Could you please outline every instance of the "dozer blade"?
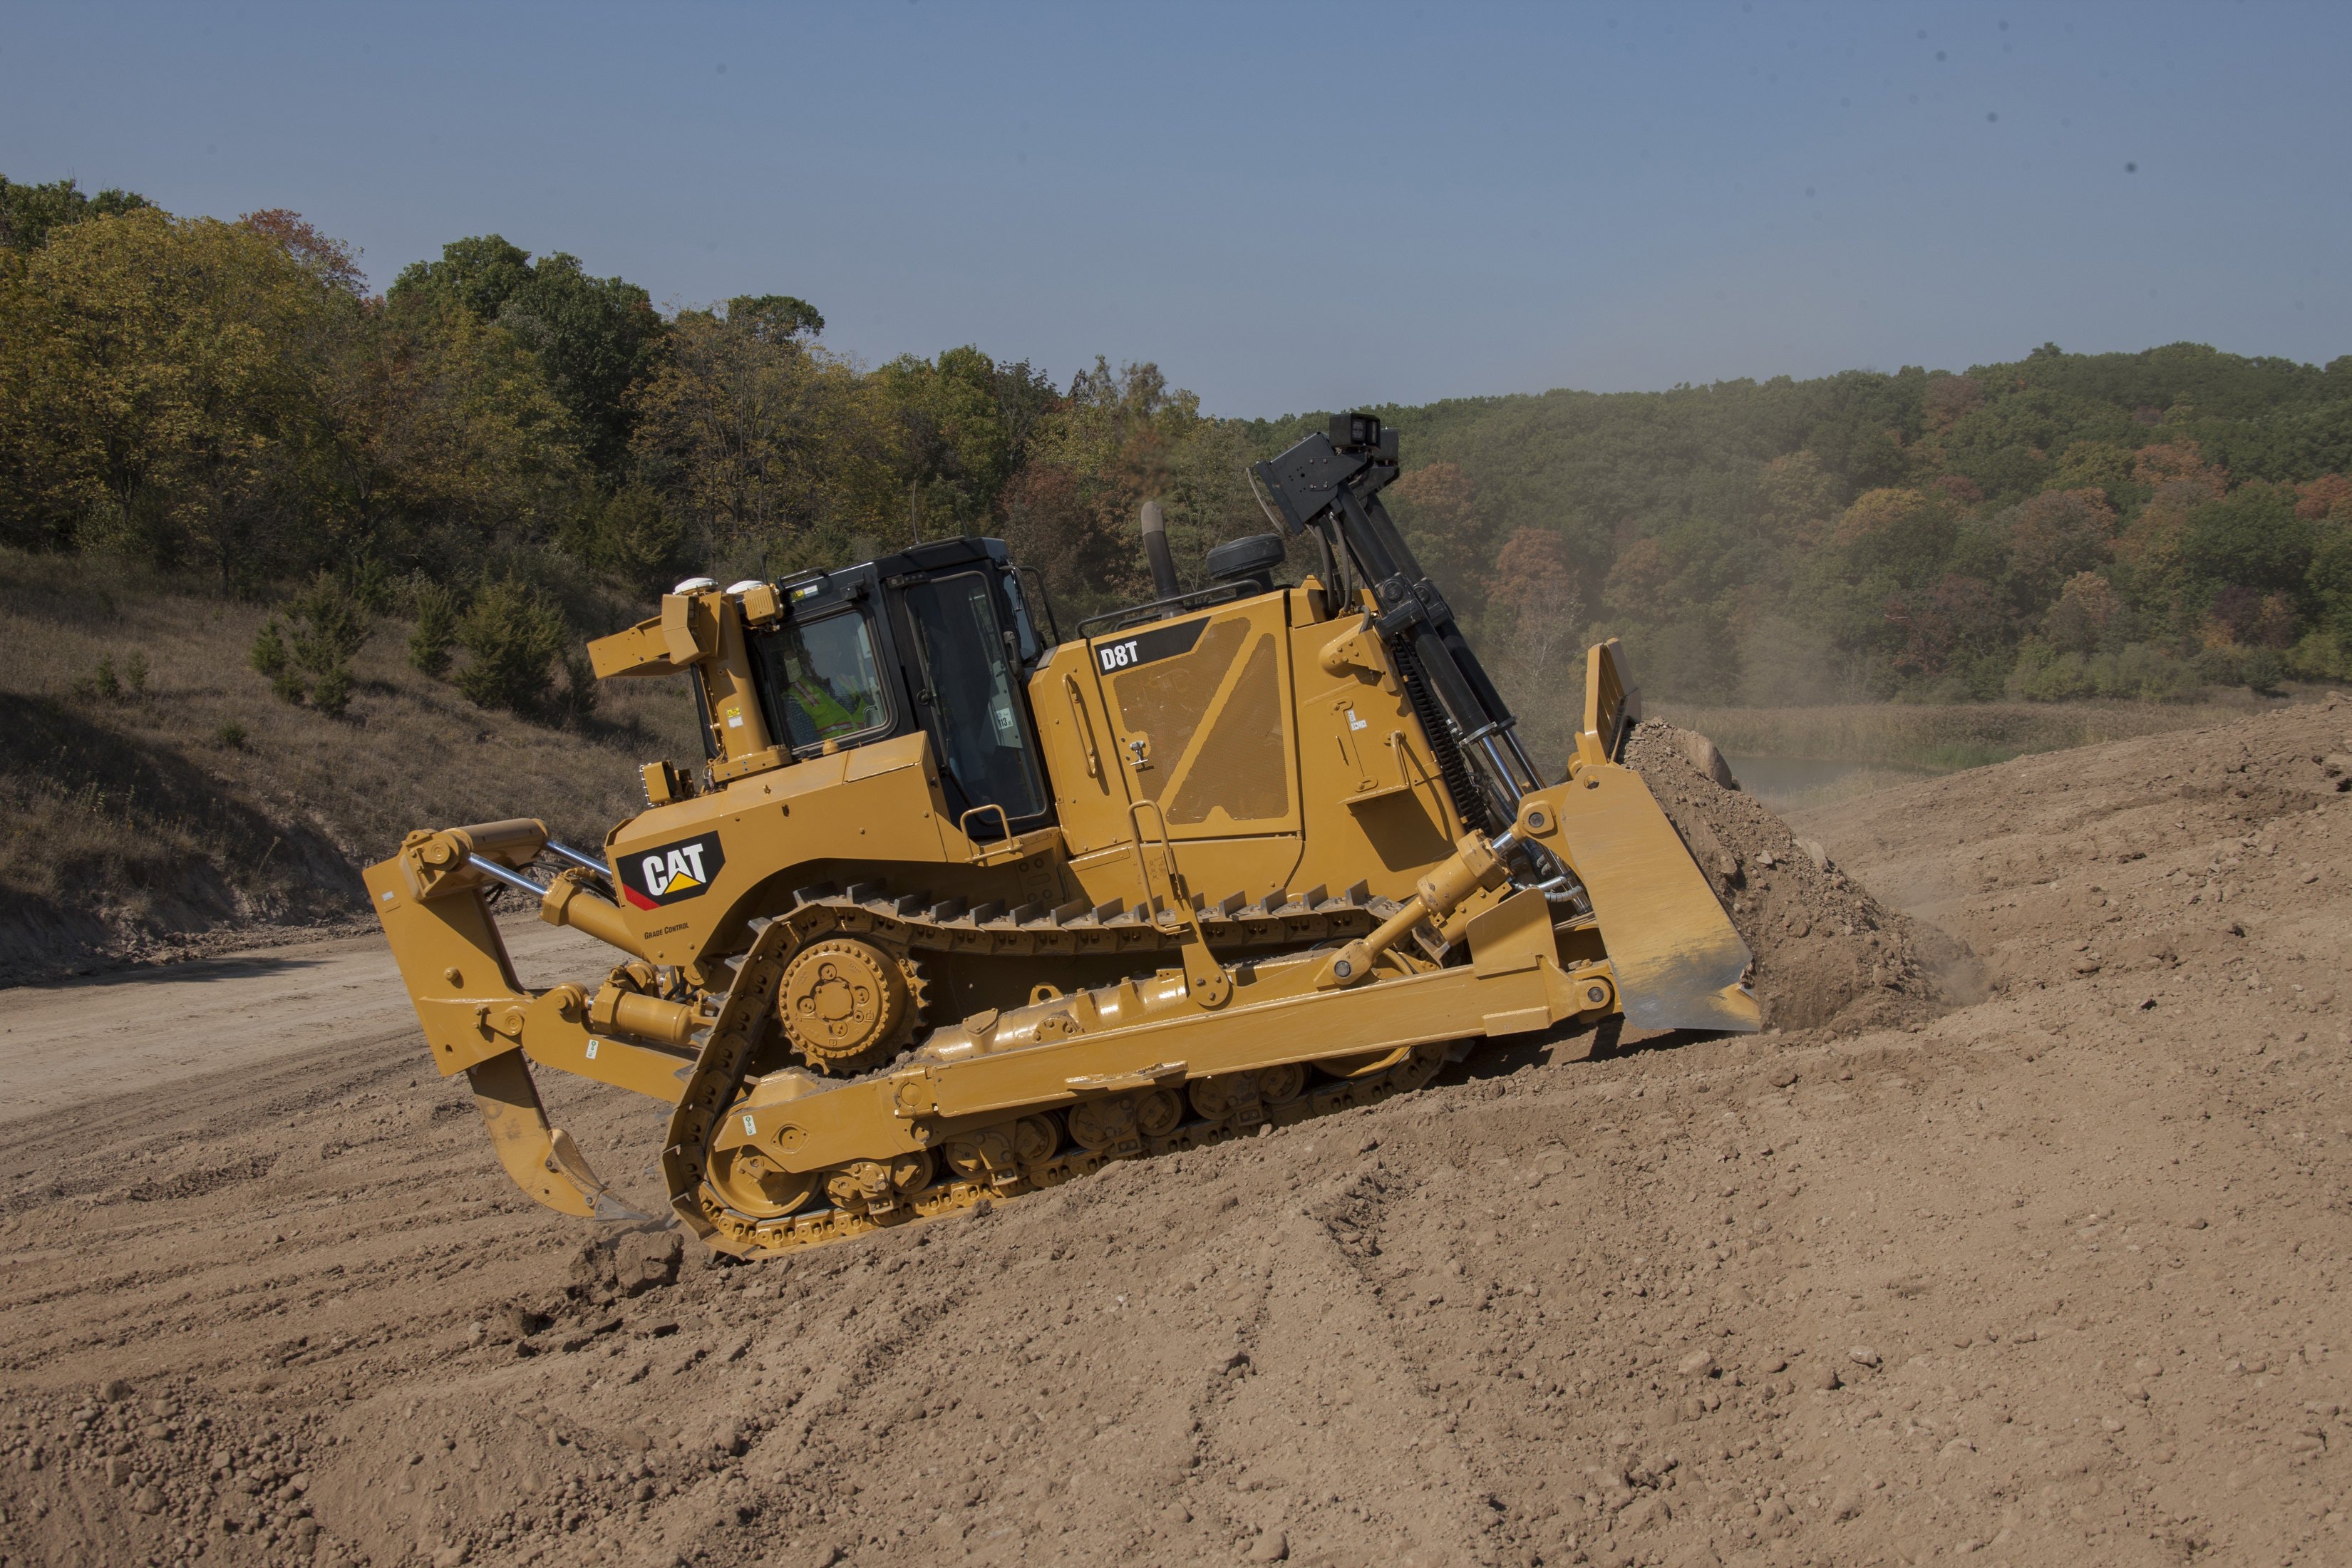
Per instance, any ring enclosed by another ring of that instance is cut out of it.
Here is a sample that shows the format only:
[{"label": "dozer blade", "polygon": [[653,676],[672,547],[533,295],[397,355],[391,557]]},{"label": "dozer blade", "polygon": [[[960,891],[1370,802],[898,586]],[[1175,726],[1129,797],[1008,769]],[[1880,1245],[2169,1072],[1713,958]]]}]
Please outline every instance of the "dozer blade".
[{"label": "dozer blade", "polygon": [[1628,1023],[1644,1028],[1753,1032],[1761,1028],[1760,1009],[1741,982],[1752,958],[1674,826],[1637,773],[1615,763],[1586,763],[1558,797],[1575,871],[1585,886],[1617,979]]},{"label": "dozer blade", "polygon": [[1743,981],[1753,960],[1675,826],[1638,775],[1618,763],[1626,736],[1641,717],[1641,699],[1619,640],[1612,637],[1589,648],[1581,728],[1576,738],[1570,778],[1557,792],[1563,830],[1572,865],[1585,889],[1617,977],[1622,1007],[1628,1023],[1642,1028],[1755,1032],[1761,1028],[1760,1009]]}]

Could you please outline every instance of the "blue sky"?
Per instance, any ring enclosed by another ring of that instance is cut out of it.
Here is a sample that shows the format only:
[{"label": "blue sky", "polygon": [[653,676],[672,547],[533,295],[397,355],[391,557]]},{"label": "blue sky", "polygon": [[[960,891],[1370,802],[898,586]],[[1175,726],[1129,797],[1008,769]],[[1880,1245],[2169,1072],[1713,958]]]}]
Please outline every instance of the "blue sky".
[{"label": "blue sky", "polygon": [[2073,350],[2135,349],[2185,339],[2321,363],[2352,348],[2352,5],[1047,5],[891,1],[865,5],[29,5],[11,0],[0,19],[0,174],[130,187],[189,215],[288,205],[357,245],[377,285],[451,237],[490,231],[638,281],[671,308],[766,290],[801,294],[825,312],[829,344],[869,362],[967,342],[1067,375],[1095,357],[1155,361],[1217,413],[1243,414],[1570,386],[1596,389],[2012,358],[2048,340]]}]

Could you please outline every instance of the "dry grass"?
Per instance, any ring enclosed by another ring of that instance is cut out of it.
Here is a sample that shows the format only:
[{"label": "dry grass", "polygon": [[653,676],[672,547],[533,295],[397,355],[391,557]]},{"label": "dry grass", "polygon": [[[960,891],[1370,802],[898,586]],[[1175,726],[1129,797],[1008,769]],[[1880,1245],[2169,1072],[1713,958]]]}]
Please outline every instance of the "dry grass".
[{"label": "dry grass", "polygon": [[1815,759],[1933,770],[1952,770],[2004,761],[2016,756],[2227,722],[2281,704],[2241,692],[2231,698],[2191,703],[2089,702],[2056,704],[1865,704],[1802,708],[1703,708],[1667,704],[1653,706],[1651,715],[1706,734],[1730,755]]},{"label": "dry grass", "polygon": [[[254,921],[306,923],[352,916],[363,910],[356,868],[390,852],[408,828],[520,816],[542,816],[560,837],[593,846],[614,823],[641,807],[636,765],[661,755],[684,763],[697,754],[692,710],[673,682],[610,683],[588,729],[564,731],[480,709],[405,665],[406,624],[385,620],[355,661],[359,680],[347,713],[338,720],[278,701],[247,658],[264,608],[179,592],[164,580],[117,563],[0,553],[0,881],[14,906],[0,937],[0,973],[40,973],[40,955],[134,949],[172,934]],[[144,689],[108,700],[88,689],[101,659],[122,676],[135,654],[145,660]]]}]

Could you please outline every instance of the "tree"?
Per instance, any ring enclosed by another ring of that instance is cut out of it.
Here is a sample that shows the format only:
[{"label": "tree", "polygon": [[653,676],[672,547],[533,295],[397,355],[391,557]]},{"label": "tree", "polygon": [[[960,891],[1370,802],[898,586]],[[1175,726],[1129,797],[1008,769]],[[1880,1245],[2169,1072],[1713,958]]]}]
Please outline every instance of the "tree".
[{"label": "tree", "polygon": [[534,357],[510,333],[446,300],[411,294],[368,313],[359,328],[331,344],[317,372],[316,395],[326,407],[331,437],[313,451],[310,549],[332,563],[364,558],[446,582],[477,578],[503,547],[542,544],[593,509],[596,501],[577,454],[577,431]]},{"label": "tree", "polygon": [[2099,489],[2043,492],[2000,515],[2008,523],[2008,583],[2013,604],[2021,611],[2049,604],[2064,584],[2105,562],[2116,522],[2116,512]]},{"label": "tree", "polygon": [[1484,595],[1495,565],[1495,545],[1488,518],[1478,506],[1475,486],[1459,464],[1441,459],[1403,473],[1387,487],[1382,498],[1425,570],[1448,595],[1462,595],[1456,609],[1470,611]]},{"label": "tree", "polygon": [[253,584],[274,570],[270,551],[302,527],[301,497],[287,488],[323,434],[305,354],[361,310],[359,300],[320,279],[272,238],[236,224],[174,219],[149,206],[61,226],[0,284],[0,449],[14,448],[8,532],[123,543],[162,564],[204,561],[226,590]]},{"label": "tree", "polygon": [[822,334],[825,325],[824,319],[815,307],[796,297],[776,294],[737,296],[727,302],[722,316],[731,325],[739,325],[762,340],[785,341],[813,340]]},{"label": "tree", "polygon": [[1083,607],[1098,607],[1144,597],[1151,589],[1138,532],[1140,507],[1147,499],[1161,502],[1181,584],[1196,587],[1205,581],[1205,553],[1217,544],[1268,527],[1244,475],[1255,452],[1249,432],[1239,423],[1203,416],[1195,395],[1170,387],[1158,366],[1147,363],[1113,369],[1100,359],[1074,376],[1067,395],[1040,418],[1029,448],[1032,459],[1059,468],[1070,476],[1106,574],[1079,585],[1068,596]]},{"label": "tree", "polygon": [[553,667],[562,659],[571,637],[561,613],[532,589],[509,578],[484,585],[458,626],[457,639],[470,658],[455,680],[460,691],[478,707],[504,709],[527,717],[543,712],[553,684]]},{"label": "tree", "polygon": [[709,312],[687,311],[674,321],[665,358],[634,398],[633,455],[642,473],[710,550],[774,565],[839,563],[857,535],[877,532],[892,509],[891,429],[880,399],[849,364],[793,337],[779,337],[756,320],[729,321]]},{"label": "tree", "polygon": [[0,176],[0,247],[29,252],[44,245],[52,230],[94,216],[115,216],[132,210],[153,207],[143,196],[113,188],[103,189],[94,195],[85,195],[72,178],[44,184],[20,184]]},{"label": "tree", "polygon": [[650,373],[666,329],[645,289],[620,278],[592,278],[577,258],[559,251],[533,263],[529,253],[496,234],[447,243],[438,262],[416,262],[403,270],[386,297],[394,302],[431,298],[456,304],[482,322],[500,325],[538,355],[551,385],[580,432],[584,454],[594,468],[616,480],[626,459],[630,429],[629,395]]},{"label": "tree", "polygon": [[908,502],[901,536],[911,542],[934,534],[964,532],[986,516],[1021,455],[999,418],[995,364],[976,347],[968,346],[940,353],[935,362],[907,354],[890,362],[876,372],[877,389],[897,428],[896,479]]},{"label": "tree", "polygon": [[365,298],[365,280],[357,265],[358,252],[343,242],[326,236],[298,213],[287,208],[268,208],[248,213],[238,221],[244,227],[270,240],[321,282],[358,298]]}]

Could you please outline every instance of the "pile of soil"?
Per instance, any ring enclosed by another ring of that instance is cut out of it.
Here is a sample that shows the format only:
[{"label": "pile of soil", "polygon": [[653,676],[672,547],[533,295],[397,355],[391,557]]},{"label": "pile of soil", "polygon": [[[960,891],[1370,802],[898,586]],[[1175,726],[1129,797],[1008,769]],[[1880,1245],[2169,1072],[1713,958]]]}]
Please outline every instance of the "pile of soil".
[{"label": "pile of soil", "polygon": [[1921,1021],[1941,1011],[1949,999],[1939,975],[1952,972],[1960,955],[1949,939],[1893,911],[1833,863],[1819,841],[1799,837],[1787,823],[1739,789],[1719,752],[1705,736],[1659,721],[1645,721],[1628,737],[1624,759],[1644,780],[1703,869],[1755,960],[1752,982],[1769,1028],[1825,1028],[1838,1034]]}]

